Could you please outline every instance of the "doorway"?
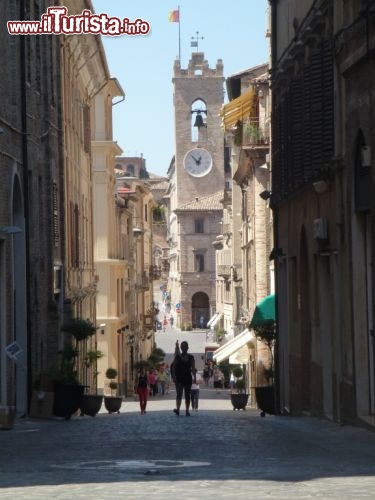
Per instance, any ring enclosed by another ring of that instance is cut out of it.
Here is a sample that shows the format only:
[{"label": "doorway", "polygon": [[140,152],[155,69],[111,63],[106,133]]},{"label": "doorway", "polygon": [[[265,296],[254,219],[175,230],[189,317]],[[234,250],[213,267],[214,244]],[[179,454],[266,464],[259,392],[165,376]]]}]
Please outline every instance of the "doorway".
[{"label": "doorway", "polygon": [[202,329],[207,327],[207,323],[209,320],[209,298],[207,294],[203,292],[198,292],[193,295],[192,300],[192,328],[200,328]]}]

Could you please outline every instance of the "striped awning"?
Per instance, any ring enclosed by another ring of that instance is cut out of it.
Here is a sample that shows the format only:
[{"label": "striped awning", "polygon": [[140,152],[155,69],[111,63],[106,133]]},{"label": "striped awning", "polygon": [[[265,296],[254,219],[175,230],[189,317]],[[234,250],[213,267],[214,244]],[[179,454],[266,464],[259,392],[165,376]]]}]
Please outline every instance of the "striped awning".
[{"label": "striped awning", "polygon": [[218,313],[212,322],[211,321],[210,328],[213,329],[214,329],[216,325],[220,320],[223,316],[223,314],[222,313]]},{"label": "striped awning", "polygon": [[212,323],[216,318],[218,315],[218,313],[215,313],[210,319],[207,323],[207,327],[210,327]]},{"label": "striped awning", "polygon": [[246,328],[243,332],[236,336],[218,349],[214,352],[213,359],[219,363],[233,355],[244,348],[249,342],[255,342],[255,336],[253,332],[247,329]]},{"label": "striped awning", "polygon": [[242,121],[248,118],[256,118],[256,112],[255,108],[257,96],[256,92],[251,88],[245,92],[237,98],[224,105],[221,110],[222,123],[225,129],[228,129],[234,126],[238,121]]}]

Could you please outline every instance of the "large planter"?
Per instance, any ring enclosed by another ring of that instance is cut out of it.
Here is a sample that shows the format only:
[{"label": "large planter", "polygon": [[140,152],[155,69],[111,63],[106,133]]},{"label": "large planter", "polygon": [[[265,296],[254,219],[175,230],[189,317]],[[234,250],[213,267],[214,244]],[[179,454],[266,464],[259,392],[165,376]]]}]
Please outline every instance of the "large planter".
[{"label": "large planter", "polygon": [[54,390],[55,395],[54,399],[53,412],[55,416],[62,417],[66,419],[70,419],[72,415],[78,411],[81,405],[83,395],[85,386],[81,385],[67,385],[56,382],[55,381]]},{"label": "large planter", "polygon": [[81,416],[85,415],[89,415],[90,416],[95,417],[100,410],[102,405],[103,400],[103,396],[101,395],[96,395],[84,394],[82,398],[81,404],[80,406],[81,412]]},{"label": "large planter", "polygon": [[122,397],[112,396],[106,396],[105,395],[104,400],[105,407],[109,413],[120,413],[120,409],[123,401]]},{"label": "large planter", "polygon": [[233,408],[233,410],[245,410],[248,402],[249,394],[243,393],[233,393],[229,396],[231,397],[231,401]]},{"label": "large planter", "polygon": [[260,415],[263,417],[267,414],[266,413],[274,415],[276,413],[275,400],[274,386],[258,386],[260,387],[255,387],[255,391],[256,399],[258,407],[262,410]]},{"label": "large planter", "polygon": [[14,406],[0,406],[0,428],[3,429],[12,429],[14,425],[16,415],[16,411]]}]

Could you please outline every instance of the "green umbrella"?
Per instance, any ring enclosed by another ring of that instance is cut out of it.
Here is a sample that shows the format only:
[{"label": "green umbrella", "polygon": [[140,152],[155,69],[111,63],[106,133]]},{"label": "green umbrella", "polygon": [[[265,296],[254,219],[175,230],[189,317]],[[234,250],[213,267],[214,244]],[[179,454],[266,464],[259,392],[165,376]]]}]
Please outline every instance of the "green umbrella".
[{"label": "green umbrella", "polygon": [[276,317],[275,312],[275,294],[271,294],[263,299],[256,305],[252,319],[250,323],[250,328],[254,328],[258,326],[261,326],[269,324],[275,321]]}]

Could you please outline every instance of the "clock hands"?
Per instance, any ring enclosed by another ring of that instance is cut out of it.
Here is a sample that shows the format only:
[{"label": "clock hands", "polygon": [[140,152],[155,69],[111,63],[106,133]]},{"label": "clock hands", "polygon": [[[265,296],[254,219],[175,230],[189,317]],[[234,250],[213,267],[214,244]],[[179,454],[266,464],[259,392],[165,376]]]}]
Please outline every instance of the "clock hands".
[{"label": "clock hands", "polygon": [[201,156],[198,158],[197,158],[193,155],[191,153],[191,156],[195,162],[197,164],[195,165],[200,165],[201,161]]}]

